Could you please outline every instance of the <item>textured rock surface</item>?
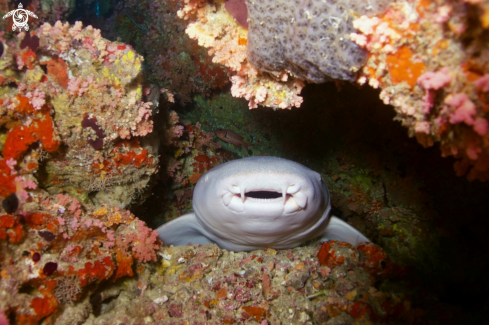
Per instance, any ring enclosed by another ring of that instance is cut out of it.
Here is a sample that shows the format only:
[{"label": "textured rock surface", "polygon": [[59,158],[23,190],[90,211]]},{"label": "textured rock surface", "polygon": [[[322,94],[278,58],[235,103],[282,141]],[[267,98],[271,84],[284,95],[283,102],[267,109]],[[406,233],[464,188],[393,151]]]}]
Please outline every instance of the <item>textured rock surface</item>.
[{"label": "textured rock surface", "polygon": [[349,39],[349,34],[353,32],[351,12],[362,15],[372,15],[382,11],[387,7],[389,1],[381,0],[362,1],[354,0],[327,0],[319,1],[301,0],[289,1],[280,0],[278,1],[247,1],[249,21],[249,28],[247,54],[249,61],[258,69],[270,72],[289,70],[298,77],[316,83],[326,82],[330,79],[354,80],[357,70],[365,63],[366,53]]},{"label": "textured rock surface", "polygon": [[[380,292],[375,287],[375,280],[385,277],[391,270],[390,262],[385,259],[385,254],[380,247],[370,244],[355,248],[345,243],[332,242],[324,244],[300,247],[294,249],[276,251],[271,249],[237,253],[220,249],[215,245],[162,247],[158,254],[162,257],[160,265],[154,263],[139,274],[139,278],[125,280],[122,290],[115,291],[114,286],[108,285],[106,289],[93,294],[90,300],[100,302],[96,307],[101,311],[96,318],[94,312],[83,323],[89,325],[124,324],[193,324],[197,325],[238,324],[300,324],[304,325],[321,324],[377,324],[372,321],[398,317],[399,313],[412,312],[411,307],[404,307],[398,297],[404,298],[404,294],[399,292]],[[388,324],[402,324],[394,320]],[[380,305],[386,301],[387,309]]]}]

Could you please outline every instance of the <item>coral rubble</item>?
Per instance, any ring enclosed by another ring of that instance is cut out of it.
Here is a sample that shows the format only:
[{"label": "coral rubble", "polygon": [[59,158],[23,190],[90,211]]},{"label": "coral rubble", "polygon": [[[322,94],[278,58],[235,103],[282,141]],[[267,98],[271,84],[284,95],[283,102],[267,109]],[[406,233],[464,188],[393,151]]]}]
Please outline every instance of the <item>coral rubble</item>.
[{"label": "coral rubble", "polygon": [[403,303],[399,296],[379,291],[374,287],[373,277],[384,277],[394,270],[381,248],[371,244],[355,248],[346,243],[330,242],[321,246],[302,247],[290,250],[276,251],[272,249],[237,253],[219,249],[216,245],[167,247],[160,250],[161,264],[154,272],[147,269],[139,281],[133,280],[117,298],[104,302],[103,312],[98,318],[90,317],[88,324],[126,323],[130,320],[136,323],[195,324],[282,324],[286,323],[301,324],[370,324],[374,321],[385,320],[417,311]]}]

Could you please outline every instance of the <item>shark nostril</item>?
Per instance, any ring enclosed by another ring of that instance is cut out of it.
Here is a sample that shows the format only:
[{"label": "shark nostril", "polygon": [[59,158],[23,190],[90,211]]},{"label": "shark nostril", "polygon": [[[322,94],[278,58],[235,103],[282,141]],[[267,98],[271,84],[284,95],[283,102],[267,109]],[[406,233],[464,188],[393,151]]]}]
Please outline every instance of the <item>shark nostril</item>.
[{"label": "shark nostril", "polygon": [[246,197],[248,197],[258,199],[274,199],[282,197],[282,193],[271,191],[249,191],[251,192],[246,192]]}]

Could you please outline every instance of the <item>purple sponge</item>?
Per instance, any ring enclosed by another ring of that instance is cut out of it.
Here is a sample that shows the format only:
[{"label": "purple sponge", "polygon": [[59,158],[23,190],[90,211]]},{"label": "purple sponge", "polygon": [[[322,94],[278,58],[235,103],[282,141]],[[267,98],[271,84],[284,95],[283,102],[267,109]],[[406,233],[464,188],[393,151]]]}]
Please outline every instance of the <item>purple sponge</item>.
[{"label": "purple sponge", "polygon": [[225,8],[234,18],[240,25],[246,28],[248,28],[248,23],[247,19],[248,17],[248,13],[247,6],[245,0],[227,0],[225,3]]},{"label": "purple sponge", "polygon": [[103,146],[103,141],[105,137],[105,133],[104,132],[97,123],[97,119],[94,117],[90,117],[89,115],[85,115],[83,120],[81,124],[83,128],[91,128],[95,133],[97,137],[96,139],[89,139],[88,142],[94,149],[101,149]]}]

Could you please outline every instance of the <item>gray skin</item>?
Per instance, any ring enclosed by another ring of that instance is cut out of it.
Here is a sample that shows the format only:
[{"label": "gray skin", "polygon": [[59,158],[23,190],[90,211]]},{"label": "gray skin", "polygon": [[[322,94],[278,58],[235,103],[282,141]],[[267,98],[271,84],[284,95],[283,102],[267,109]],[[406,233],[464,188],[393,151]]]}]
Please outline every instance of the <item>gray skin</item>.
[{"label": "gray skin", "polygon": [[202,176],[196,185],[193,197],[193,211],[164,224],[157,229],[160,238],[168,245],[204,244],[215,243],[221,248],[234,251],[247,251],[266,248],[283,249],[296,247],[310,239],[344,241],[354,245],[370,241],[357,230],[340,219],[330,215],[331,206],[328,188],[322,180],[320,174],[300,164],[286,159],[274,157],[252,157],[231,161],[214,168]]}]

